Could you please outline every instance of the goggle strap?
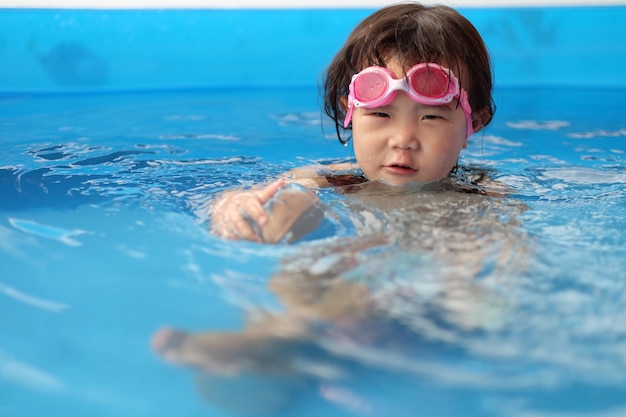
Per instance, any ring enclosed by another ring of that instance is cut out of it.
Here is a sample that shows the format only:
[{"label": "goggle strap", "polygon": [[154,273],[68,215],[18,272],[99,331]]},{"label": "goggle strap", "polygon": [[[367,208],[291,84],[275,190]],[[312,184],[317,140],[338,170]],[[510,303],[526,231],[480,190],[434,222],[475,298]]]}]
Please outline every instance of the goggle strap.
[{"label": "goggle strap", "polygon": [[352,103],[350,103],[348,109],[348,113],[347,111],[346,117],[344,121],[344,129],[346,129],[349,125],[350,124],[354,109],[354,104]]},{"label": "goggle strap", "polygon": [[473,127],[472,114],[472,110],[468,100],[467,94],[465,90],[461,89],[459,98],[461,107],[465,114],[467,124],[466,139],[470,137],[474,132]]}]

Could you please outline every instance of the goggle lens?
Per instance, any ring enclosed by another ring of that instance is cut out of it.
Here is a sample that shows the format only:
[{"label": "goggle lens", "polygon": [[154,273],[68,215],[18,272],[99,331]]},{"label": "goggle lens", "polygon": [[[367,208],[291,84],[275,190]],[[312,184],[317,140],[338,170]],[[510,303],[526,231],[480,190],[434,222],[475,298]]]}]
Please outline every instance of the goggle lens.
[{"label": "goggle lens", "polygon": [[371,72],[369,73],[363,74],[355,79],[354,84],[355,97],[360,101],[368,102],[369,101],[374,101],[382,97],[386,92],[388,88],[388,84],[387,79],[380,73]]},{"label": "goggle lens", "polygon": [[450,82],[446,73],[438,69],[429,68],[431,69],[423,68],[425,69],[416,71],[410,76],[409,83],[413,90],[420,96],[432,98],[442,98],[447,94],[450,86]]}]

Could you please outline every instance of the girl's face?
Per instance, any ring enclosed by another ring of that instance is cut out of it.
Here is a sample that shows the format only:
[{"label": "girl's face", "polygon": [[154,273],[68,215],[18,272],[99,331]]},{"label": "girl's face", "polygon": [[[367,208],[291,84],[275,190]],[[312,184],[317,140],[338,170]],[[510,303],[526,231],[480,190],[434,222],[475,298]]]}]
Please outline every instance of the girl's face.
[{"label": "girl's face", "polygon": [[[467,124],[464,112],[455,100],[445,106],[429,106],[414,102],[404,91],[399,91],[392,102],[386,106],[370,109],[359,107],[355,109],[352,120],[353,145],[357,162],[369,180],[378,180],[393,185],[402,185],[419,182],[428,182],[444,178],[455,166],[461,150],[467,146],[466,132]],[[403,77],[402,68],[394,59],[386,64],[398,79]]]}]

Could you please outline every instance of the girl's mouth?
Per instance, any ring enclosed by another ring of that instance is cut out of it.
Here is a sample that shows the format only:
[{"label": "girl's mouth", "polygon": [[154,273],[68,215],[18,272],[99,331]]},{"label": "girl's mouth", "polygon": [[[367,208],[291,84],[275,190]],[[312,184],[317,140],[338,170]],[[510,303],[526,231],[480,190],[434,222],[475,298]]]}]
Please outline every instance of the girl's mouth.
[{"label": "girl's mouth", "polygon": [[404,176],[409,175],[414,175],[417,171],[417,170],[409,166],[396,164],[393,164],[385,166],[385,170],[390,173],[396,175],[400,175]]}]

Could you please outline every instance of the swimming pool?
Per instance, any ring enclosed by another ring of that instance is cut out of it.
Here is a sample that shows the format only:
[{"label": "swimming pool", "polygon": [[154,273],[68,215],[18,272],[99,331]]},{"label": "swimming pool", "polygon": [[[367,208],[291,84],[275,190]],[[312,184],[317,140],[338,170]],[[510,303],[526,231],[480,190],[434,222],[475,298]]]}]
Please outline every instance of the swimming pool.
[{"label": "swimming pool", "polygon": [[[626,332],[624,325],[626,246],[625,94],[623,28],[625,7],[466,10],[494,53],[498,108],[494,124],[482,135],[473,138],[461,164],[487,168],[514,192],[503,201],[439,200],[446,222],[418,194],[419,216],[384,219],[385,209],[370,208],[387,226],[422,225],[408,234],[441,250],[446,237],[475,225],[477,247],[487,248],[468,287],[454,281],[454,292],[443,286],[443,278],[466,273],[465,267],[433,261],[425,251],[413,252],[394,240],[369,248],[345,274],[350,281],[367,281],[388,318],[319,324],[314,337],[295,346],[278,346],[270,359],[292,371],[278,376],[252,373],[236,378],[216,378],[165,363],[149,349],[153,333],[165,325],[201,332],[236,331],[244,325],[245,312],[281,312],[281,300],[268,290],[269,279],[285,264],[299,272],[297,259],[310,259],[317,268],[336,259],[323,251],[349,241],[356,233],[349,225],[335,228],[336,235],[289,245],[267,246],[221,240],[208,233],[203,205],[223,189],[267,180],[290,168],[314,162],[351,158],[351,149],[340,145],[320,113],[317,83],[321,70],[353,25],[370,10],[337,10],[1,11],[2,62],[1,72],[0,217],[0,415],[189,416],[231,416],[236,410],[284,416],[363,415],[489,416],[618,415],[626,412],[624,389]],[[328,192],[320,197],[347,219],[356,203]],[[501,253],[525,265],[497,265]]]}]

